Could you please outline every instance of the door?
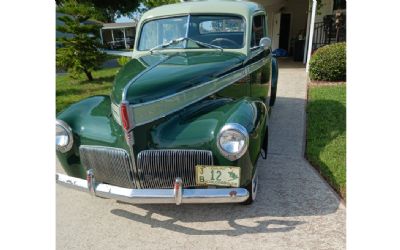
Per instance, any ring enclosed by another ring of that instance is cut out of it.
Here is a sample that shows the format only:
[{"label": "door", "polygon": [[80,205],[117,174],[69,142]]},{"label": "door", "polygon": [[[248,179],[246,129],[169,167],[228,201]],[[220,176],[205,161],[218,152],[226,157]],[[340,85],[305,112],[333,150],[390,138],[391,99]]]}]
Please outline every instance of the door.
[{"label": "door", "polygon": [[281,19],[281,13],[275,13],[273,17],[273,21],[272,30],[273,28],[272,37],[272,49],[273,51],[278,48],[279,48],[280,33]]},{"label": "door", "polygon": [[291,18],[291,14],[282,13],[281,16],[280,22],[279,41],[279,48],[285,49],[285,50],[289,52],[289,42],[290,28]]},{"label": "door", "polygon": [[[249,78],[250,86],[250,93],[252,97],[257,98],[261,100],[268,106],[268,99],[270,87],[270,83],[271,61],[268,57],[271,52],[262,48],[259,47],[251,51],[251,58],[248,63],[249,64],[260,62],[263,59],[267,59],[267,62],[258,69],[250,74]],[[252,44],[257,46],[262,38],[267,36],[267,25],[266,18],[265,14],[259,14],[253,17],[252,32]]]}]

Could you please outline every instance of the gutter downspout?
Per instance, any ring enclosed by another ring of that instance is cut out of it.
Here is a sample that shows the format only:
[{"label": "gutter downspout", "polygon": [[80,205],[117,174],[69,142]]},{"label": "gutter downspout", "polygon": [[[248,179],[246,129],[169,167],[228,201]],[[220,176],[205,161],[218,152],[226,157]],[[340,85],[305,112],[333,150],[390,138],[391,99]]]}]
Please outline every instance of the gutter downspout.
[{"label": "gutter downspout", "polygon": [[312,7],[311,18],[309,34],[308,41],[308,47],[307,54],[308,52],[307,60],[306,71],[308,74],[309,70],[309,64],[311,56],[313,39],[315,23],[316,9],[317,5],[317,1],[315,0],[313,0]]}]

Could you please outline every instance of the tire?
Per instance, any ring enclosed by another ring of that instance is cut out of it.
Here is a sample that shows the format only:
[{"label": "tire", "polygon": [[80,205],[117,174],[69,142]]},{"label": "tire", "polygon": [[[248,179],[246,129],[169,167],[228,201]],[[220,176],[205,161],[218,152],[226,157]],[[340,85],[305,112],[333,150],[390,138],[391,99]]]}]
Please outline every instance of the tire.
[{"label": "tire", "polygon": [[267,159],[268,149],[269,134],[269,130],[267,126],[265,133],[262,145],[262,150],[264,151],[265,155],[264,157],[261,153],[261,155],[263,159]]},{"label": "tire", "polygon": [[249,205],[253,203],[255,201],[258,188],[258,179],[257,168],[256,170],[252,180],[250,184],[246,186],[246,188],[250,194],[247,200],[241,203],[243,205]]},{"label": "tire", "polygon": [[278,77],[279,73],[278,64],[277,60],[273,56],[272,61],[272,70],[271,87],[271,94],[269,106],[271,107],[274,106],[276,98],[277,92]]}]

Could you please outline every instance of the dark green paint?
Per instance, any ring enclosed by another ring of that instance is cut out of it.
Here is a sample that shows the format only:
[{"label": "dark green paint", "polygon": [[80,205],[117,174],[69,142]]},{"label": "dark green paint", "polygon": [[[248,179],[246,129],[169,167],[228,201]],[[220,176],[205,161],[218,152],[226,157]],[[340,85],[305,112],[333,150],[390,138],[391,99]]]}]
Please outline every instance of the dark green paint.
[{"label": "dark green paint", "polygon": [[[172,116],[164,122],[155,126],[151,130],[151,143],[150,148],[157,149],[203,149],[213,151],[215,165],[230,166],[237,166],[242,167],[242,184],[248,184],[252,176],[247,174],[252,172],[260,151],[260,143],[264,135],[267,111],[263,105],[259,104],[255,104],[256,99],[246,97],[234,101],[225,99],[205,100],[191,107]],[[216,145],[216,137],[220,129],[227,123],[238,123],[245,127],[249,133],[250,137],[250,146],[247,154],[237,161],[231,162],[221,155]]]},{"label": "dark green paint", "polygon": [[58,152],[57,153],[60,162],[67,174],[75,177],[86,178],[86,170],[81,166],[79,158],[79,145],[95,145],[113,147],[128,149],[124,137],[124,133],[119,125],[114,120],[111,115],[111,104],[109,96],[95,96],[83,100],[72,105],[64,111],[58,114],[57,118],[66,122],[72,129],[74,136],[74,142],[73,149],[69,152],[65,154]]},{"label": "dark green paint", "polygon": [[123,91],[127,84],[132,83],[127,91],[127,95],[126,99],[132,104],[136,104],[146,102],[164,97],[217,78],[231,71],[240,67],[245,57],[243,54],[228,52],[221,52],[213,50],[209,52],[205,52],[167,53],[163,54],[159,53],[151,55],[147,55],[137,59],[132,59],[119,73],[116,77],[112,95],[113,102],[120,104]]},{"label": "dark green paint", "polygon": [[[215,165],[230,166],[238,166],[242,168],[241,175],[241,187],[249,184],[255,170],[255,165],[259,156],[268,124],[268,118],[271,88],[271,80],[277,72],[273,71],[274,65],[269,60],[263,67],[224,89],[182,110],[148,124],[137,127],[133,130],[135,141],[133,149],[135,159],[140,151],[147,149],[204,149],[213,151]],[[212,51],[206,52],[193,52],[169,54],[163,54],[157,53],[132,60],[124,67],[120,71],[116,77],[111,97],[103,96],[92,97],[72,105],[56,117],[67,122],[73,130],[75,143],[73,149],[65,154],[57,152],[57,156],[68,175],[85,179],[86,171],[79,161],[79,145],[95,145],[122,148],[130,152],[125,140],[124,132],[111,115],[111,101],[117,103],[121,101],[124,88],[132,81],[134,82],[128,90],[127,99],[132,103],[138,103],[159,98],[205,82],[211,80],[250,64],[269,55],[264,52],[257,53],[248,61],[244,54]],[[244,126],[249,133],[250,137],[248,152],[237,161],[231,162],[221,155],[216,145],[216,137],[219,131],[225,123],[238,123]]]}]

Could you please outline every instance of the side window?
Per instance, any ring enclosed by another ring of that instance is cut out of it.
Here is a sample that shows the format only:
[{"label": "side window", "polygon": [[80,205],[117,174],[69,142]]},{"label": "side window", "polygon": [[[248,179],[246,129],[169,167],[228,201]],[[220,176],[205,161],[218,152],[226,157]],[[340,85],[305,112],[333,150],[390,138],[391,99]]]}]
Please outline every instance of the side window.
[{"label": "side window", "polygon": [[266,36],[266,32],[265,15],[258,15],[253,17],[252,31],[251,36],[252,36],[251,41],[251,47],[253,47],[258,46],[261,39],[262,38]]}]

